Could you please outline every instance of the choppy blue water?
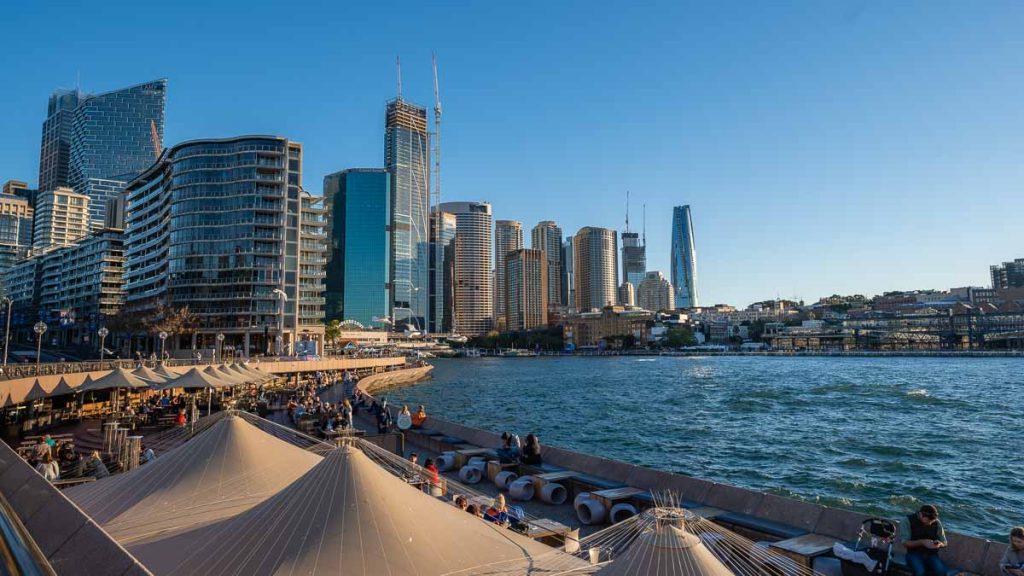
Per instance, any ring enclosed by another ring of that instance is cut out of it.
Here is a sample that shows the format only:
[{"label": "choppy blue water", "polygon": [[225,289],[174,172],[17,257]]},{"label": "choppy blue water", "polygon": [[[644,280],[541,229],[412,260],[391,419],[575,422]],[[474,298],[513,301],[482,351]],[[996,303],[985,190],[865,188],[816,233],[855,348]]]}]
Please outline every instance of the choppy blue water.
[{"label": "choppy blue water", "polygon": [[568,357],[562,358],[496,358],[435,360],[434,380],[390,393],[390,402],[426,405],[430,414],[494,431],[537,432],[544,443],[639,464],[869,513],[896,516],[930,501],[939,505],[947,529],[1005,541],[1009,527],[1024,524],[1024,363],[1019,359],[977,358],[919,358]]}]

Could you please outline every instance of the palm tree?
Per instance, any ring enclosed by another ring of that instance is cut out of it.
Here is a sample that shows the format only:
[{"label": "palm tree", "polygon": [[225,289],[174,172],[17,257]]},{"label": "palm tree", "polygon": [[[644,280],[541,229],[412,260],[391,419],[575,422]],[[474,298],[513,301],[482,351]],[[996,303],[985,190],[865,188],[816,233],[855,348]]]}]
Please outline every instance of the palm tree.
[{"label": "palm tree", "polygon": [[336,342],[340,335],[341,329],[341,324],[340,320],[335,319],[325,326],[324,339],[331,344],[334,350]]}]

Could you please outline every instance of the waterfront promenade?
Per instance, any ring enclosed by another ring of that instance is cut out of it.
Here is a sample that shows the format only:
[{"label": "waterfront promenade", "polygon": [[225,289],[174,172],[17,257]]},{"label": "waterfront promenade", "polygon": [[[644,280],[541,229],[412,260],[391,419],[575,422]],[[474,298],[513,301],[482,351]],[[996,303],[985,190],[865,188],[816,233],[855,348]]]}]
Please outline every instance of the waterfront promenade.
[{"label": "waterfront promenade", "polygon": [[[872,515],[754,490],[741,488],[726,482],[716,482],[605,457],[543,444],[544,463],[572,471],[600,485],[610,487],[626,486],[646,491],[673,491],[697,509],[703,509],[724,525],[759,539],[776,539],[811,534],[846,543],[855,536],[859,523]],[[513,414],[495,411],[494,406],[503,404],[500,399],[482,396],[487,393],[475,387],[469,391],[459,388],[469,394],[449,395],[447,402],[491,415],[487,419],[499,427],[488,430],[429,415],[424,432],[409,432],[407,449],[434,456],[444,451],[499,447],[501,443],[499,432],[510,429],[522,436],[536,430],[507,423],[559,417],[549,412],[532,412],[518,404],[506,406]],[[991,540],[955,533],[955,523],[946,527],[951,530],[949,549],[942,554],[951,564],[969,572],[996,575],[1005,544],[1000,540]],[[608,432],[593,431],[570,412],[561,409],[554,412],[570,419],[559,424],[572,428],[577,441],[580,434],[597,435],[587,439],[599,442]],[[398,391],[372,387],[373,393],[392,398],[391,406],[402,403],[404,398],[423,399],[423,395],[415,393],[418,387]],[[507,378],[496,387],[512,394],[533,396],[539,392],[529,388],[523,389],[515,378]],[[494,381],[489,371],[467,370],[468,363],[454,360],[451,365],[473,380]],[[664,431],[647,427],[644,434],[663,443],[676,444],[686,438],[663,437]],[[535,365],[552,380],[560,380],[548,360],[538,360]],[[506,372],[534,361],[510,359],[501,363]],[[432,396],[436,402],[423,401],[431,415],[441,410],[442,396]],[[559,507],[547,507],[564,522],[571,521],[572,509],[556,511]],[[794,466],[813,467],[814,463],[793,454]],[[650,461],[651,454],[634,453],[635,457]],[[903,506],[908,514],[915,504],[909,502]],[[436,382],[424,382],[424,388],[437,387]],[[543,503],[540,510],[531,509],[531,513],[544,514]],[[409,399],[411,410],[419,402]],[[576,392],[586,398],[585,388]],[[963,502],[962,507],[971,507],[970,502]],[[458,478],[452,472],[448,478]]]}]

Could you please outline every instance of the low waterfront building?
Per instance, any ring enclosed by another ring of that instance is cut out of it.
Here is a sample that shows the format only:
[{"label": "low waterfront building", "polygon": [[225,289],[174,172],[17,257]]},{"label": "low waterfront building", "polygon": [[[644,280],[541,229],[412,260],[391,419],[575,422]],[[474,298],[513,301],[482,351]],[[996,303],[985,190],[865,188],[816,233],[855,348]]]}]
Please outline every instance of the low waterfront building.
[{"label": "low waterfront building", "polygon": [[650,339],[651,330],[654,325],[654,314],[648,311],[639,309],[629,310],[622,306],[606,306],[599,311],[580,313],[566,318],[563,327],[563,335],[567,348],[578,348],[598,346],[600,342],[618,338],[632,338],[635,345],[646,346]]},{"label": "low waterfront building", "polygon": [[176,310],[187,306],[198,319],[191,343],[178,341],[177,334],[167,344],[169,350],[192,347],[214,348],[217,334],[224,334],[223,345],[254,353],[291,352],[297,339],[322,341],[326,239],[321,199],[302,190],[302,145],[276,136],[241,136],[233,138],[189,141],[164,150],[159,160],[128,185],[126,193],[126,267],[124,273],[127,311],[138,317],[149,317],[165,306]]},{"label": "low waterfront building", "polygon": [[525,331],[546,326],[548,321],[548,276],[547,257],[543,251],[532,249],[520,249],[507,253],[506,258],[506,295],[505,293],[507,330],[512,331]]},{"label": "low waterfront building", "polygon": [[671,284],[660,271],[647,271],[637,290],[637,305],[644,309],[655,312],[663,310],[670,310],[674,308],[674,293]]},{"label": "low waterfront building", "polygon": [[75,243],[89,234],[91,228],[89,212],[90,198],[83,194],[79,194],[68,188],[58,188],[53,190],[45,191],[38,194],[34,213],[32,249],[37,252],[55,247],[67,246]]}]

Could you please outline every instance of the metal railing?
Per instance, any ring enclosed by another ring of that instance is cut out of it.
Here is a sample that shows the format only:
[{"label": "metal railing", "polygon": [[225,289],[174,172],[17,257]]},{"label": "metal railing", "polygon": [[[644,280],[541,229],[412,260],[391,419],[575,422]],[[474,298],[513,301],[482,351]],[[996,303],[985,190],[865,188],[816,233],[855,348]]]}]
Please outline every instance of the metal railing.
[{"label": "metal railing", "polygon": [[55,576],[55,572],[22,523],[6,499],[0,494],[0,567],[0,571],[7,574],[17,574],[27,576]]}]

